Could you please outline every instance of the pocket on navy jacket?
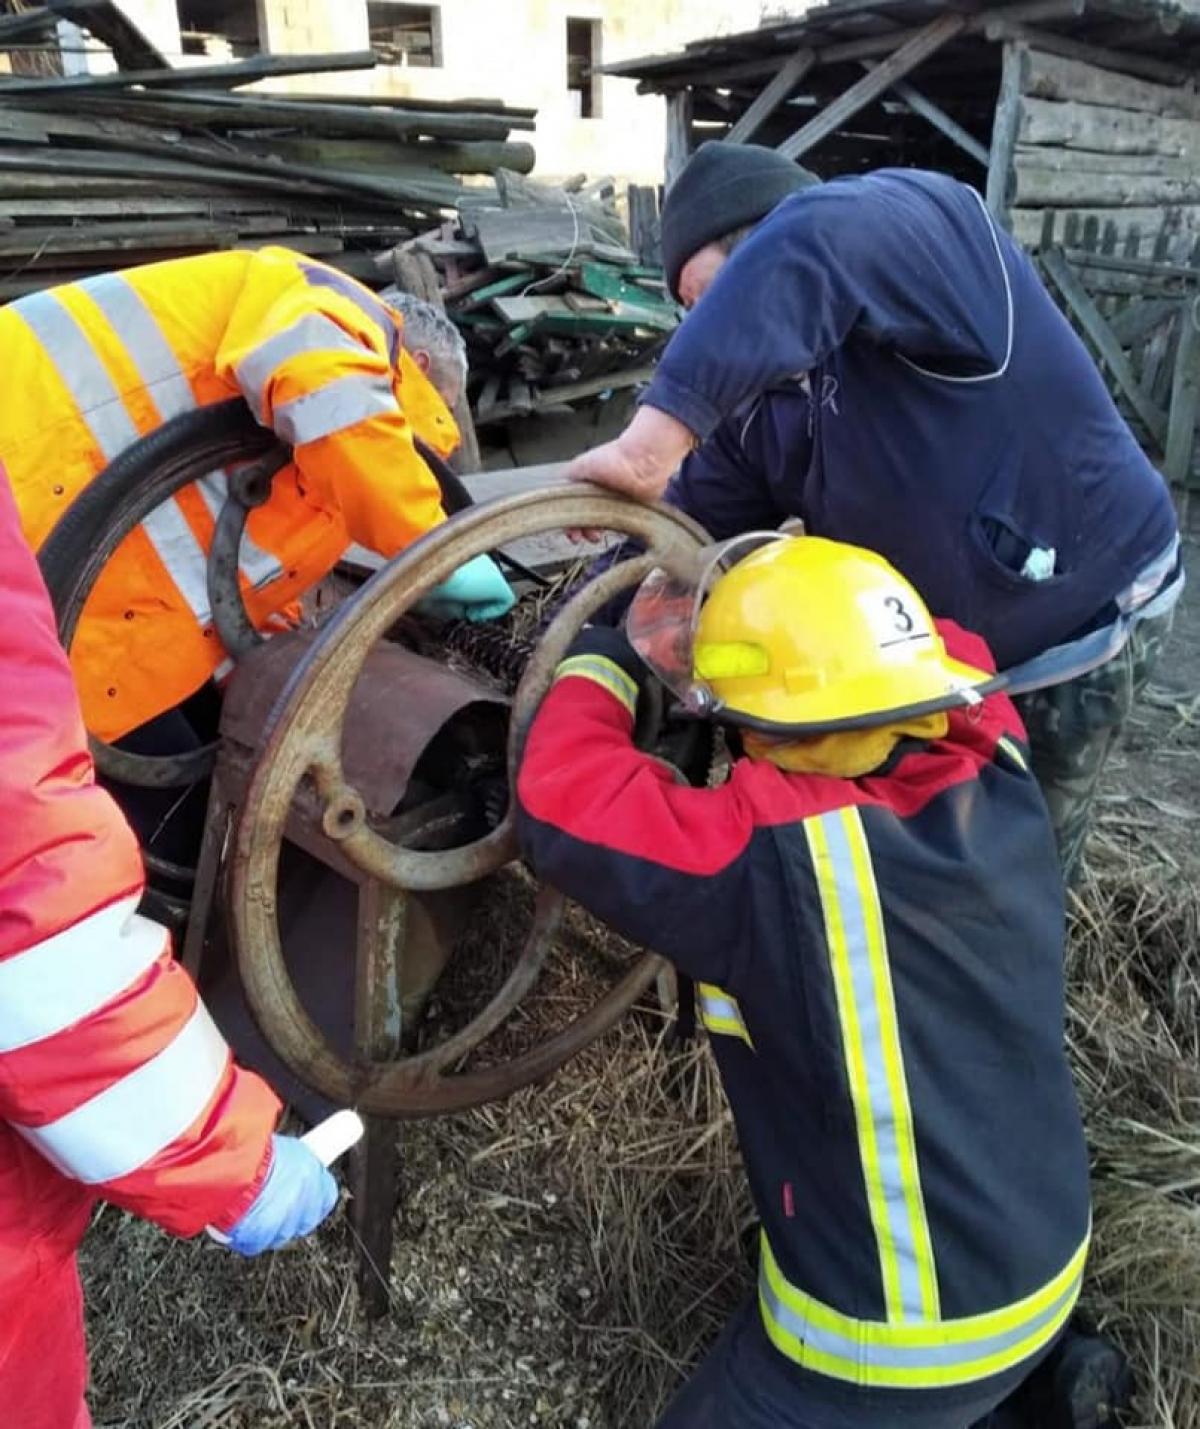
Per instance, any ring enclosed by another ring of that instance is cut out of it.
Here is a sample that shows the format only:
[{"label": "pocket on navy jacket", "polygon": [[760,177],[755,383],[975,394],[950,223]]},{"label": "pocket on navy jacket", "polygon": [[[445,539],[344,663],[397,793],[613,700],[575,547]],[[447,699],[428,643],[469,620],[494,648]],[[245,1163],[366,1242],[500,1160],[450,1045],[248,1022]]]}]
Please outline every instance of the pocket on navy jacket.
[{"label": "pocket on navy jacket", "polygon": [[1064,580],[1069,573],[1060,569],[1061,552],[1054,551],[1052,572],[1041,576],[1033,574],[1040,562],[1048,562],[1050,548],[1021,528],[1011,517],[981,508],[972,515],[969,525],[969,536],[982,565],[983,572],[999,584],[1010,590],[1050,589]]}]

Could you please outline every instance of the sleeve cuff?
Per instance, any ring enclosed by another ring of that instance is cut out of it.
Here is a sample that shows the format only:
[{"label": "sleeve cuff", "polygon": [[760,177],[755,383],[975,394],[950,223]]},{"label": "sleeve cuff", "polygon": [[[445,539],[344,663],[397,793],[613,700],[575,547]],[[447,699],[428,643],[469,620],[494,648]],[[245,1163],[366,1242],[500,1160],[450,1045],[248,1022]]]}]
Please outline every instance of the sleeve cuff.
[{"label": "sleeve cuff", "polygon": [[652,406],[673,417],[684,425],[701,441],[707,439],[721,422],[722,414],[712,402],[692,388],[678,381],[660,364],[649,386],[638,399],[638,404]]},{"label": "sleeve cuff", "polygon": [[587,626],[576,636],[567,652],[566,660],[581,656],[596,656],[610,661],[638,685],[645,678],[647,671],[622,631],[613,626]]}]

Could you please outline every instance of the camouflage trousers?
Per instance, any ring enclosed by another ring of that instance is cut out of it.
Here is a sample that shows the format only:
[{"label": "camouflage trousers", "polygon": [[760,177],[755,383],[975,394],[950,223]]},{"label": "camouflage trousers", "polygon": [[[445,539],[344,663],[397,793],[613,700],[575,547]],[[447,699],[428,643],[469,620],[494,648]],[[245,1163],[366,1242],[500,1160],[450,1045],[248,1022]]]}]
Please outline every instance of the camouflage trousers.
[{"label": "camouflage trousers", "polygon": [[1013,697],[1028,733],[1034,770],[1046,799],[1067,885],[1076,880],[1103,769],[1136,699],[1145,688],[1172,625],[1172,612],[1138,622],[1124,647],[1106,663],[1068,682]]}]

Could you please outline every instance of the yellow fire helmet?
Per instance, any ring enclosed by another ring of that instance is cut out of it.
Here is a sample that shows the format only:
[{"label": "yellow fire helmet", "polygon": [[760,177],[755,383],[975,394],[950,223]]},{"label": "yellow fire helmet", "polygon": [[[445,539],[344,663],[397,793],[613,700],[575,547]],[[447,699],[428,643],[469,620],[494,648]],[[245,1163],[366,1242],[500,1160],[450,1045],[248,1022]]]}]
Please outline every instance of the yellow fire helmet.
[{"label": "yellow fire helmet", "polygon": [[[862,548],[822,538],[755,533],[712,550],[697,580],[681,579],[658,569],[639,588],[626,616],[626,633],[637,653],[695,714],[714,714],[733,724],[770,733],[804,736],[875,727],[955,707],[978,704],[984,695],[1002,687],[1004,679],[951,659],[917,591],[882,557]],[[722,572],[723,561],[734,546],[755,540],[759,547]]]}]

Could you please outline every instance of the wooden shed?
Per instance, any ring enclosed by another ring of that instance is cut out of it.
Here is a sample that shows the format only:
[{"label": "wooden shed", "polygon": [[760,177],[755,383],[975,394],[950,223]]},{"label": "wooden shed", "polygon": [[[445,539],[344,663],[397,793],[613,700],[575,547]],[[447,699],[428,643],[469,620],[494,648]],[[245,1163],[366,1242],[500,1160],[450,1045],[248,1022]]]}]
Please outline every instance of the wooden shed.
[{"label": "wooden shed", "polygon": [[1191,465],[1200,361],[1197,321],[1200,310],[1200,0],[871,0],[829,0],[798,18],[765,22],[758,29],[694,42],[680,52],[625,61],[605,68],[667,98],[666,177],[668,185],[695,146],[709,138],[770,144],[826,177],[894,165],[946,171],[980,188],[994,214],[1039,258],[1048,281],[1103,366],[1130,420],[1174,480],[1185,482]]}]

